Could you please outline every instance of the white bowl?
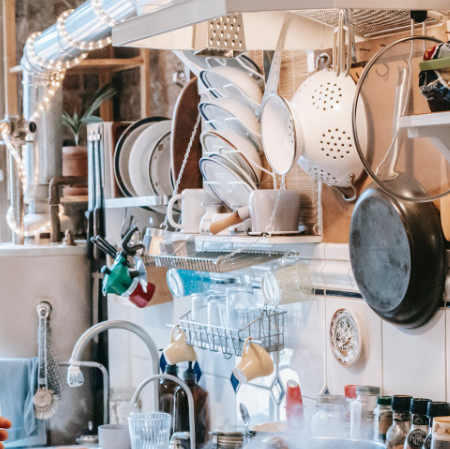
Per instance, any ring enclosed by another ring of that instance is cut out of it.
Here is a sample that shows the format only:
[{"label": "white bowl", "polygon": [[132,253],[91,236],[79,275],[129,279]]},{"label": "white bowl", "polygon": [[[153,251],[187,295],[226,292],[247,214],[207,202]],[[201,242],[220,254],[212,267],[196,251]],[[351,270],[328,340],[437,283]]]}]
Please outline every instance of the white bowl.
[{"label": "white bowl", "polygon": [[200,73],[200,79],[206,88],[211,89],[211,93],[216,97],[225,97],[232,98],[246,102],[257,103],[254,106],[260,105],[262,100],[262,94],[257,82],[244,71],[236,68],[224,66],[220,66],[205,70]]},{"label": "white bowl", "polygon": [[248,168],[246,172],[250,172],[254,176],[258,182],[261,180],[262,169],[260,168],[261,164],[261,159],[255,146],[250,140],[240,135],[233,131],[227,130],[216,130],[212,131],[204,131],[201,136],[201,142],[207,152],[215,152],[223,155],[234,162],[242,166],[244,161]]}]

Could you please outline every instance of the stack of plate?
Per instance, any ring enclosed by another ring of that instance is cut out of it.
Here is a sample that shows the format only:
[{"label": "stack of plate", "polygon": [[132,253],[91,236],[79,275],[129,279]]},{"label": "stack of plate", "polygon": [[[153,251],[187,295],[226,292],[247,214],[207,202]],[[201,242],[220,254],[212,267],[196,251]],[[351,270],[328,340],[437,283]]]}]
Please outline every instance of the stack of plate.
[{"label": "stack of plate", "polygon": [[[172,196],[174,184],[171,167],[170,150],[171,120],[163,117],[150,117],[135,122],[124,132],[117,144],[114,159],[114,168],[116,180],[123,195],[128,197],[145,196]],[[165,213],[165,205],[151,208],[158,212]]]}]

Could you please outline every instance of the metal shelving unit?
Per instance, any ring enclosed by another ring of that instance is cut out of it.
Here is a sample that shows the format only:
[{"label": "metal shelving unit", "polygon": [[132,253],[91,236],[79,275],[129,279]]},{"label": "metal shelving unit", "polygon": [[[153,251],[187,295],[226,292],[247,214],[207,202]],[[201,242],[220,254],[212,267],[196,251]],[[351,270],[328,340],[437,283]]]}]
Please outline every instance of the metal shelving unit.
[{"label": "metal shelving unit", "polygon": [[168,196],[147,196],[143,197],[133,197],[121,198],[105,199],[105,209],[123,208],[140,207],[145,207],[164,206],[168,204],[170,197]]}]

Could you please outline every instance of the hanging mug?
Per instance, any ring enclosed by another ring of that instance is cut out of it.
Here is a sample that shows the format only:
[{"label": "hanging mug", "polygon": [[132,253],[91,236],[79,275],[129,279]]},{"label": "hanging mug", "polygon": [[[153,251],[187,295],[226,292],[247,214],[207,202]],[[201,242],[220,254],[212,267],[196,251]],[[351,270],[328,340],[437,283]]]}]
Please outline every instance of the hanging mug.
[{"label": "hanging mug", "polygon": [[[168,364],[173,365],[183,362],[192,362],[197,361],[197,356],[193,347],[188,344],[186,338],[184,331],[177,326],[172,330],[171,340],[170,344],[164,349],[163,353]],[[179,330],[177,335],[175,338],[175,331]]]},{"label": "hanging mug", "polygon": [[241,362],[234,368],[233,373],[236,378],[242,383],[247,383],[254,379],[271,375],[274,370],[274,365],[272,359],[265,349],[251,341],[252,337],[247,337],[244,343]]},{"label": "hanging mug", "polygon": [[[184,233],[193,234],[198,234],[200,230],[200,223],[205,213],[205,209],[202,205],[204,196],[204,189],[185,189],[179,194],[172,197],[169,202],[167,208],[168,221],[174,228],[179,229]],[[181,200],[181,223],[177,223],[173,218],[173,209],[174,205],[177,200]]]}]

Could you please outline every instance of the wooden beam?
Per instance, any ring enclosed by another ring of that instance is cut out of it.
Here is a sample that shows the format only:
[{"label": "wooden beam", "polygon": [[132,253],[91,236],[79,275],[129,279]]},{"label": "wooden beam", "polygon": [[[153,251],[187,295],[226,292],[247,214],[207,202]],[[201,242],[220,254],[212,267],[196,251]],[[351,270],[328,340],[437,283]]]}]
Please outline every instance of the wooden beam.
[{"label": "wooden beam", "polygon": [[140,66],[140,87],[141,109],[141,118],[150,117],[150,91],[149,87],[150,79],[149,54],[149,50],[141,49],[140,52],[140,56],[143,60],[143,62]]},{"label": "wooden beam", "polygon": [[18,113],[17,75],[9,70],[17,65],[16,56],[16,25],[15,4],[15,0],[3,0],[3,21],[4,19],[3,38],[5,65],[4,69],[5,75],[5,112],[8,114],[13,115]]},{"label": "wooden beam", "polygon": [[[114,121],[113,99],[108,100],[103,102],[100,106],[99,110],[101,119],[106,122]],[[112,82],[112,72],[108,70],[102,69],[99,72],[99,80],[100,88]]]}]

